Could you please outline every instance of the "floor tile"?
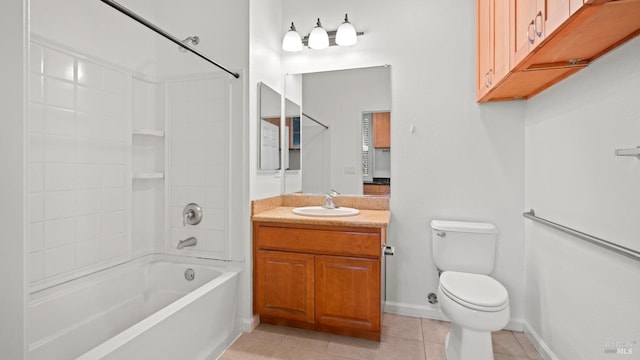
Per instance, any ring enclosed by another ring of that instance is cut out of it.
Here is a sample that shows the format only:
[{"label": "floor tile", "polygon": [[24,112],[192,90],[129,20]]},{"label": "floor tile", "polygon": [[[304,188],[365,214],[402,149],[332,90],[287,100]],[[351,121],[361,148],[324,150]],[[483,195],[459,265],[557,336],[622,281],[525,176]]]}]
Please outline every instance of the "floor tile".
[{"label": "floor tile", "polygon": [[423,340],[421,318],[416,318],[384,313],[383,319],[382,334],[385,335],[398,337],[415,340]]},{"label": "floor tile", "polygon": [[542,360],[542,357],[540,356],[535,348],[523,332],[514,332],[513,333],[516,338],[518,342],[522,347],[526,354],[529,359],[534,360]]},{"label": "floor tile", "polygon": [[527,356],[524,350],[520,344],[516,339],[512,332],[508,331],[501,331],[492,334],[492,337],[494,353],[498,354],[502,354],[525,358],[526,360]]},{"label": "floor tile", "polygon": [[424,341],[425,342],[440,344],[444,345],[445,338],[450,328],[450,324],[444,321],[427,319],[421,319]]},{"label": "floor tile", "polygon": [[390,336],[383,336],[378,350],[374,354],[373,359],[378,360],[398,359],[407,360],[425,360],[425,349],[422,341],[399,338]]},{"label": "floor tile", "polygon": [[[261,324],[251,333],[242,334],[221,356],[221,360],[374,360],[446,360],[444,341],[450,327],[448,322],[435,320],[414,318],[390,314],[385,314],[383,320],[383,334],[381,342],[265,324]],[[492,333],[495,360],[543,360],[523,333],[502,330]]]}]

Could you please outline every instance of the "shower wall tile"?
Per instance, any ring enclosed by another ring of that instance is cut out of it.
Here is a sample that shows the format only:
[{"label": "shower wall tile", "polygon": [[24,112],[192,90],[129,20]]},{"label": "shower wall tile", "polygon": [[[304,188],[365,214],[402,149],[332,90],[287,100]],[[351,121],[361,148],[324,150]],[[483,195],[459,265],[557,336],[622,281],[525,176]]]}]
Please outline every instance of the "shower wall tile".
[{"label": "shower wall tile", "polygon": [[29,166],[29,189],[31,193],[40,192],[44,191],[44,167],[42,163],[30,163]]},{"label": "shower wall tile", "polygon": [[31,274],[30,281],[62,281],[87,267],[107,266],[116,259],[124,258],[130,254],[129,221],[129,207],[127,199],[131,119],[129,113],[131,74],[90,59],[86,56],[58,49],[42,42],[31,44],[29,108],[30,106],[28,160],[29,222],[29,243]]},{"label": "shower wall tile", "polygon": [[44,251],[44,277],[50,277],[55,276],[73,270],[75,267],[75,246],[69,245],[70,246],[65,246],[47,250]]},{"label": "shower wall tile", "polygon": [[29,85],[29,94],[30,102],[38,104],[44,103],[44,77],[38,74],[31,73],[29,80],[30,84]]},{"label": "shower wall tile", "polygon": [[66,218],[61,220],[46,221],[44,224],[44,232],[46,236],[44,243],[45,248],[53,248],[75,242],[75,237],[76,233],[75,226],[75,218]]},{"label": "shower wall tile", "polygon": [[30,277],[31,281],[35,281],[40,280],[44,277],[44,259],[43,252],[34,252],[29,254]]},{"label": "shower wall tile", "polygon": [[71,110],[55,108],[47,106],[45,109],[45,123],[46,121],[45,129],[47,134],[69,136],[75,136],[77,132],[76,129],[76,125],[75,112]]},{"label": "shower wall tile", "polygon": [[30,46],[30,72],[33,74],[41,74],[43,71],[43,49],[40,45],[31,43]]},{"label": "shower wall tile", "polygon": [[44,222],[37,222],[29,224],[29,248],[31,252],[38,251],[42,250],[44,246]]},{"label": "shower wall tile", "polygon": [[44,177],[45,181],[44,188],[45,191],[72,190],[76,188],[76,180],[75,182],[76,174],[76,164],[53,163],[55,164],[45,164],[44,169]]},{"label": "shower wall tile", "polygon": [[[229,103],[228,84],[224,78],[177,81],[167,84],[169,124],[171,131],[170,177],[171,181],[170,196],[170,237],[165,246],[169,249],[174,249],[179,240],[194,236],[198,239],[198,245],[177,251],[181,253],[224,259],[228,258],[228,216],[227,191],[229,160],[228,155],[229,138],[228,134],[229,114],[227,107]],[[203,211],[203,218],[200,224],[183,226],[182,212],[185,205],[191,202],[199,204]]]},{"label": "shower wall tile", "polygon": [[53,77],[73,82],[75,77],[75,65],[73,56],[48,48],[44,48],[44,74]]},{"label": "shower wall tile", "polygon": [[41,133],[44,132],[45,126],[45,107],[41,104],[35,103],[31,103],[29,106],[30,115],[29,128],[29,132],[37,132]]},{"label": "shower wall tile", "polygon": [[45,104],[52,106],[64,108],[71,110],[74,110],[75,87],[73,84],[65,81],[52,78],[44,78],[44,88]]}]

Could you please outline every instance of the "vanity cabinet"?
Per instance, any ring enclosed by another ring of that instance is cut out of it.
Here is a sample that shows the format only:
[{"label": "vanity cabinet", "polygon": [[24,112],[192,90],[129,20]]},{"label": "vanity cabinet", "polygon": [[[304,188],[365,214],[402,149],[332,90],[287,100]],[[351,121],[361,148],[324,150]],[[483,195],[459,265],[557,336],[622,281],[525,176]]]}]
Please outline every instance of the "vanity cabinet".
[{"label": "vanity cabinet", "polygon": [[[640,33],[640,0],[477,0],[477,32],[478,40],[476,90],[478,102],[520,99],[528,99],[585,67],[594,60]],[[506,73],[502,66],[509,59]],[[510,54],[505,57],[503,50]]]},{"label": "vanity cabinet", "polygon": [[254,276],[254,310],[262,322],[359,337],[379,341],[381,332],[383,275],[382,247],[385,241],[386,229],[380,228],[262,222],[253,223]]}]

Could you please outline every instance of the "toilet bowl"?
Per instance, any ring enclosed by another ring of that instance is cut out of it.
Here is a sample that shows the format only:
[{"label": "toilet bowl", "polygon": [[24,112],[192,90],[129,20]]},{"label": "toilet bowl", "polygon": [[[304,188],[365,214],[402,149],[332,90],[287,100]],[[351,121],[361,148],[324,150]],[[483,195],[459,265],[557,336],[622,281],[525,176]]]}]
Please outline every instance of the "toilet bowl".
[{"label": "toilet bowl", "polygon": [[445,352],[448,360],[493,360],[491,332],[502,329],[510,320],[509,297],[506,289],[500,282],[487,275],[493,270],[495,250],[495,240],[497,231],[492,224],[434,220],[431,224],[433,236],[433,255],[435,264],[441,272],[438,290],[438,299],[441,310],[451,321],[451,329],[447,335],[445,343]]},{"label": "toilet bowl", "polygon": [[508,294],[505,288],[499,282],[485,275],[449,271],[442,273],[438,290],[438,297],[442,312],[451,320],[451,329],[446,339],[445,348],[446,355],[448,360],[493,360],[493,354],[491,332],[502,329],[508,322],[510,317]]}]

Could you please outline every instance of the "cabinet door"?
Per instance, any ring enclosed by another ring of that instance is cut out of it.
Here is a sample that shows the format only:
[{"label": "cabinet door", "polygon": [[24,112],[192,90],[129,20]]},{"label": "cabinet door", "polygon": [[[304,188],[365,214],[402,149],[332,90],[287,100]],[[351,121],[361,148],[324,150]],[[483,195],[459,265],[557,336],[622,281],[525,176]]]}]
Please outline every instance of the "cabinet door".
[{"label": "cabinet door", "polygon": [[552,33],[556,29],[565,21],[569,18],[570,12],[570,0],[546,0],[545,11],[545,32],[547,35]]},{"label": "cabinet door", "polygon": [[493,73],[491,81],[492,85],[497,83],[506,76],[511,69],[510,59],[511,57],[511,37],[512,31],[510,25],[511,24],[510,17],[511,17],[510,8],[512,1],[502,0],[493,0],[492,13],[493,26],[492,30],[493,46],[493,59],[492,64]]},{"label": "cabinet door", "polygon": [[256,313],[260,315],[279,317],[285,319],[306,321],[310,323],[314,323],[314,256],[306,254],[259,250],[256,257],[255,284]]},{"label": "cabinet door", "polygon": [[490,87],[490,80],[492,69],[492,55],[494,46],[492,34],[492,17],[491,4],[493,0],[477,0],[477,9],[478,15],[477,22],[478,26],[477,33],[477,96],[478,98],[487,92]]},{"label": "cabinet door", "polygon": [[545,0],[515,0],[514,36],[515,34],[514,63],[519,64],[528,54],[544,40],[545,34]]},{"label": "cabinet door", "polygon": [[373,113],[373,128],[374,144],[374,148],[390,148],[390,112],[381,112],[379,113]]},{"label": "cabinet door", "polygon": [[369,259],[329,256],[316,256],[316,323],[331,326],[376,331],[380,330],[381,310],[380,259]]}]

